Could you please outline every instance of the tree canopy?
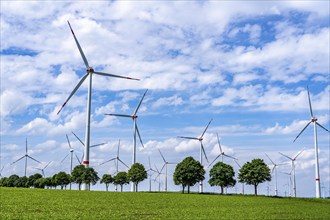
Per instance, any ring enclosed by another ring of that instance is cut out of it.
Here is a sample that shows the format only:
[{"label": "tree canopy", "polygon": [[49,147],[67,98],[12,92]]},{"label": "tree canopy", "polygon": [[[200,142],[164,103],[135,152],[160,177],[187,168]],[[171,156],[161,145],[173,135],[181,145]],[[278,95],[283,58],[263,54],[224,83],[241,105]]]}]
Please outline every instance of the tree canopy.
[{"label": "tree canopy", "polygon": [[210,177],[209,181],[208,181],[211,186],[220,186],[221,188],[221,194],[223,194],[224,188],[225,187],[232,187],[236,184],[236,180],[234,179],[235,173],[233,167],[228,164],[226,164],[222,162],[219,162],[215,164],[210,171]]},{"label": "tree canopy", "polygon": [[239,177],[238,175],[239,182],[243,182],[249,185],[254,185],[255,193],[256,196],[257,194],[257,186],[261,183],[265,181],[271,181],[271,174],[270,169],[265,162],[261,159],[254,159],[250,162],[245,163],[239,171]]},{"label": "tree canopy", "polygon": [[83,165],[79,165],[75,167],[74,168],[72,171],[71,177],[71,181],[78,184],[79,191],[81,189],[81,185],[83,182],[83,177],[82,177],[85,170],[85,166]]},{"label": "tree canopy", "polygon": [[133,182],[134,183],[136,187],[136,191],[138,191],[138,183],[142,181],[147,178],[147,173],[144,166],[143,165],[139,163],[134,163],[129,170],[127,175],[128,175],[129,180]]},{"label": "tree canopy", "polygon": [[130,183],[129,182],[129,180],[126,172],[118,172],[113,178],[113,183],[117,185],[120,185],[121,187],[121,193],[123,189],[123,185]]},{"label": "tree canopy", "polygon": [[188,187],[188,194],[190,191],[190,186],[192,186],[196,184],[196,183],[205,179],[204,174],[205,176],[205,171],[203,167],[200,162],[196,160],[192,157],[187,157],[181,162],[176,166],[174,174],[173,173],[174,183],[177,185],[181,184],[182,186],[182,191],[183,193],[186,186]]},{"label": "tree canopy", "polygon": [[64,172],[59,172],[55,177],[57,185],[60,185],[61,186],[61,190],[62,189],[66,186],[71,182],[71,178],[70,175]]},{"label": "tree canopy", "polygon": [[113,177],[109,174],[104,174],[102,177],[101,181],[100,182],[105,184],[106,186],[106,191],[108,191],[108,188],[111,183],[113,183]]},{"label": "tree canopy", "polygon": [[82,175],[82,179],[83,183],[90,185],[90,184],[95,185],[100,178],[98,176],[98,172],[95,171],[94,168],[88,167],[87,169],[86,167]]}]

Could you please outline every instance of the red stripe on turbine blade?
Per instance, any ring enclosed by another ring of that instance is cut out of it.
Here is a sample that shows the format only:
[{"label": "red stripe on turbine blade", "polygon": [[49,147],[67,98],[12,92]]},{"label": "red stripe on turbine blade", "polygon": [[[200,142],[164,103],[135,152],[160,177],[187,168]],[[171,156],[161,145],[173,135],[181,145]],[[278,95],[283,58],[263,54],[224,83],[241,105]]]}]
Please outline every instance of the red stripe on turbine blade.
[{"label": "red stripe on turbine blade", "polygon": [[83,164],[89,164],[89,161],[83,161]]}]

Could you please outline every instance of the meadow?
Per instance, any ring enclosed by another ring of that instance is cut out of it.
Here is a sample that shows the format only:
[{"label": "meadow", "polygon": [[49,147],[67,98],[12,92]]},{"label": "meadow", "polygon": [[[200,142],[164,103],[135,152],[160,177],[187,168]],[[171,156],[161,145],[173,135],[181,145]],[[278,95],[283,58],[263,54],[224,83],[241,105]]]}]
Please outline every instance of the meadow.
[{"label": "meadow", "polygon": [[170,193],[158,193],[140,192],[136,193],[126,192],[80,191],[13,188],[0,188],[0,219],[108,219],[329,219],[330,215],[330,199],[288,198],[278,198],[261,196],[243,195],[192,194]]}]

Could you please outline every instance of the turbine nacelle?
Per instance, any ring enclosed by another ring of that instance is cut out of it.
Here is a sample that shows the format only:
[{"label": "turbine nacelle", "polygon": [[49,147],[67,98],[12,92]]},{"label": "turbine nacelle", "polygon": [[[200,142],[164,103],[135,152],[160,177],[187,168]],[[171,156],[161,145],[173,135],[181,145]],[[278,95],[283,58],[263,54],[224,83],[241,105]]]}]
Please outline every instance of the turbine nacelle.
[{"label": "turbine nacelle", "polygon": [[133,115],[132,117],[131,115],[132,119],[135,119],[139,117],[137,115]]},{"label": "turbine nacelle", "polygon": [[94,71],[95,70],[91,67],[88,67],[86,70],[87,73],[93,73]]},{"label": "turbine nacelle", "polygon": [[317,120],[317,118],[316,117],[312,117],[311,121],[314,122],[318,121]]}]

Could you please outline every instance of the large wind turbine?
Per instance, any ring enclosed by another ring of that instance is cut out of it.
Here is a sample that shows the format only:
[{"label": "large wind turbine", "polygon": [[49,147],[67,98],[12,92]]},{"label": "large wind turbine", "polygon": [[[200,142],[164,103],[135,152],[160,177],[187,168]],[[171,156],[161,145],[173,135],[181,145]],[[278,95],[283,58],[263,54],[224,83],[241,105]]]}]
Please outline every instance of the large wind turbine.
[{"label": "large wind turbine", "polygon": [[304,150],[299,151],[293,158],[292,158],[280,152],[279,153],[283,156],[289,159],[290,161],[291,159],[291,172],[289,173],[293,172],[293,189],[294,197],[296,197],[296,186],[295,171],[295,165],[294,163],[297,158]]},{"label": "large wind turbine", "polygon": [[[203,137],[205,133],[213,119],[212,118],[206,127],[204,131],[200,137],[190,137],[182,136],[178,136],[178,138],[190,139],[194,140],[198,140],[200,143],[200,162],[202,166],[203,164],[202,156],[203,152],[206,159],[208,163],[209,162],[206,154],[204,148],[202,141],[203,141]],[[202,193],[203,193],[203,181],[200,181],[199,192]]]},{"label": "large wind turbine", "polygon": [[286,163],[277,164],[272,161],[274,160],[270,160],[272,159],[265,153],[265,154],[267,157],[271,162],[273,165],[271,173],[272,171],[272,173],[275,172],[275,196],[278,196],[277,181],[277,166],[283,165]]},{"label": "large wind turbine", "polygon": [[17,162],[24,158],[25,156],[25,172],[24,176],[26,176],[27,164],[27,160],[28,158],[33,160],[39,163],[41,163],[41,162],[35,159],[28,155],[27,142],[27,138],[26,141],[26,154],[17,160],[10,164],[12,165]]},{"label": "large wind turbine", "polygon": [[330,131],[317,122],[317,119],[313,114],[310,96],[308,86],[307,88],[308,96],[311,119],[310,120],[307,124],[297,136],[294,140],[293,142],[295,142],[297,139],[310,124],[313,123],[314,127],[314,140],[315,158],[315,170],[316,192],[316,198],[321,198],[320,178],[319,171],[318,149],[317,136],[317,125],[326,131],[328,132]]},{"label": "large wind turbine", "polygon": [[[119,156],[120,141],[119,139],[117,151],[117,156],[102,163],[99,165],[102,165],[111,161],[115,161],[116,167],[116,173],[120,172],[119,171],[119,166],[118,168],[119,162],[120,162],[129,169],[129,168],[119,157]],[[117,185],[115,185],[115,191],[117,191]]]},{"label": "large wind turbine", "polygon": [[[105,114],[105,115],[121,117],[132,118],[133,120],[133,150],[132,161],[132,165],[136,163],[136,134],[138,134],[141,145],[144,147],[136,121],[138,117],[137,114],[138,111],[145,96],[148,90],[148,88],[143,95],[138,105],[132,115],[122,114]],[[131,191],[134,192],[136,191],[134,183],[131,183]]]},{"label": "large wind turbine", "polygon": [[[89,157],[90,137],[90,125],[91,103],[91,98],[92,82],[92,78],[93,74],[101,75],[104,76],[120,78],[134,80],[139,80],[133,78],[116,75],[102,72],[95,72],[93,68],[89,66],[87,59],[84,54],[82,49],[74,33],[68,20],[68,23],[76,44],[86,67],[86,73],[80,80],[73,90],[60,109],[57,114],[61,113],[60,112],[70,99],[75,93],[79,88],[88,76],[89,77],[88,88],[87,108],[86,123],[85,143],[84,156],[83,163],[85,167],[89,167]],[[87,184],[83,184],[83,189],[88,190],[89,190],[89,185]]]},{"label": "large wind turbine", "polygon": [[167,165],[170,164],[177,164],[175,163],[171,163],[166,161],[163,155],[160,150],[161,149],[158,149],[161,156],[164,162],[164,164],[160,171],[161,173],[165,166],[165,190],[167,193]]},{"label": "large wind turbine", "polygon": [[33,168],[41,171],[42,171],[42,174],[45,179],[45,175],[44,171],[48,166],[51,162],[52,164],[52,161],[50,161],[50,162],[46,164],[47,165],[42,168],[39,168],[35,167]]},{"label": "large wind turbine", "polygon": [[219,145],[220,154],[210,163],[208,167],[210,167],[221,155],[221,162],[223,162],[223,157],[225,156],[232,159],[237,160],[238,160],[237,158],[230,156],[226,154],[222,151],[222,146],[221,148],[220,140],[217,132],[218,147]]}]

